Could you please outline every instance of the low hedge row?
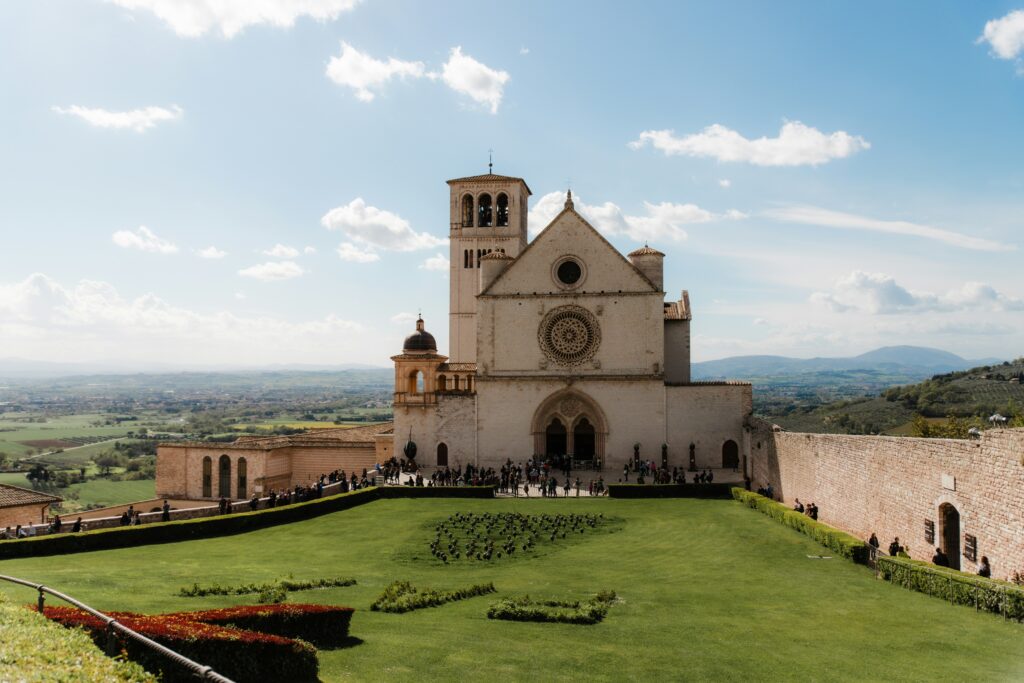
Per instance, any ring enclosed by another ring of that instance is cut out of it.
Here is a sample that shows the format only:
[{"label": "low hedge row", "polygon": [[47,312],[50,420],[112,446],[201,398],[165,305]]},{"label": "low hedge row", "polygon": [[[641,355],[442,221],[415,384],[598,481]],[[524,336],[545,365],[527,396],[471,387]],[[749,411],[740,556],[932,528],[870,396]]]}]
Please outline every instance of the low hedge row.
[{"label": "low hedge row", "polygon": [[1018,621],[1024,621],[1024,590],[1012,583],[981,577],[917,560],[899,557],[879,556],[877,560],[877,569],[882,578],[902,587],[944,599],[954,604],[972,606],[978,609],[1000,614]]},{"label": "low hedge row", "polygon": [[[148,615],[115,612],[109,614],[124,625],[197,662],[211,667],[219,673],[240,683],[270,681],[318,681],[318,664],[316,648],[306,642],[285,637],[200,622],[178,615]],[[162,655],[138,643],[134,639],[126,638],[120,644],[129,657],[151,671],[160,672],[164,682],[194,681],[193,674]],[[68,607],[47,607],[43,614],[64,626],[85,628],[99,645],[105,645],[107,637],[103,622],[84,611]]]},{"label": "low hedge row", "polygon": [[139,526],[119,527],[82,532],[41,536],[0,542],[0,560],[44,556],[174,542],[242,533],[264,528],[303,520],[348,509],[383,498],[490,498],[494,496],[495,487],[372,487],[280,507],[202,518],[151,523]]},{"label": "low hedge row", "polygon": [[349,636],[349,628],[354,609],[349,607],[311,604],[275,604],[273,605],[243,606],[193,612],[184,612],[167,615],[172,618],[220,626],[226,626],[305,641],[319,647],[331,647],[343,644]]},{"label": "low hedge row", "polygon": [[507,598],[491,605],[487,614],[488,618],[515,621],[592,625],[602,621],[607,614],[609,605],[616,599],[615,591],[602,591],[594,598],[586,602],[572,601],[535,601],[526,596],[518,598]]},{"label": "low hedge row", "polygon": [[183,587],[179,589],[178,595],[184,597],[202,597],[210,595],[237,595],[256,594],[275,589],[279,589],[288,592],[337,587],[345,587],[356,585],[357,581],[353,578],[340,577],[338,578],[323,578],[308,580],[279,579],[272,582],[243,584],[232,586],[222,586],[218,584],[212,584],[205,586],[195,583],[190,587]]},{"label": "low hedge row", "polygon": [[456,601],[491,593],[496,591],[493,583],[477,584],[466,588],[449,591],[426,590],[420,591],[406,581],[395,581],[387,586],[384,591],[371,606],[371,610],[395,613],[402,613],[418,609],[437,606],[450,602]]},{"label": "low hedge row", "polygon": [[782,504],[753,492],[735,487],[731,489],[733,498],[810,537],[842,557],[861,564],[867,564],[869,556],[869,548],[865,542],[847,533],[817,521]]},{"label": "low hedge row", "polygon": [[608,484],[608,496],[614,498],[690,498],[715,499],[730,498],[731,484],[696,484],[692,483],[682,484],[659,484],[655,485],[639,484],[616,484]]}]

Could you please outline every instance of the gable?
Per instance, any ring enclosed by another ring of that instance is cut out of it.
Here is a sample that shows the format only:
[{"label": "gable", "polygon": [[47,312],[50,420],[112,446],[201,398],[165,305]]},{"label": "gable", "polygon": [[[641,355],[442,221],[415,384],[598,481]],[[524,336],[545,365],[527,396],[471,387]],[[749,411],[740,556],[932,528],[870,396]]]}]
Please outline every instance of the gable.
[{"label": "gable", "polygon": [[[633,292],[648,293],[660,291],[595,229],[573,209],[566,209],[556,217],[481,295],[509,295],[533,293],[560,293]],[[567,256],[572,256],[582,264],[584,271],[582,283],[570,289],[560,286],[553,273],[554,265]]]}]

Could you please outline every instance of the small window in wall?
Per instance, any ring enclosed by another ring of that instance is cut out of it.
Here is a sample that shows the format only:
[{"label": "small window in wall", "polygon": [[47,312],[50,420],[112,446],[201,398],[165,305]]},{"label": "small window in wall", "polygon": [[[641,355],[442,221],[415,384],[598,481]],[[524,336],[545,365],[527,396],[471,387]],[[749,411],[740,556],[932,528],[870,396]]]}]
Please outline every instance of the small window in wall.
[{"label": "small window in wall", "polygon": [[472,196],[467,194],[462,199],[462,227],[472,227],[473,223],[473,200]]},{"label": "small window in wall", "polygon": [[436,391],[445,391],[448,389],[447,384],[447,377],[443,374],[439,374],[436,380]]},{"label": "small window in wall", "polygon": [[202,496],[206,498],[212,497],[212,459],[209,455],[203,458],[202,465]]},{"label": "small window in wall", "polygon": [[437,457],[436,461],[437,467],[448,467],[448,446],[444,443],[439,443],[437,447]]},{"label": "small window in wall", "polygon": [[509,211],[508,198],[506,194],[502,193],[497,196],[496,206],[497,222],[497,226],[508,226],[509,222]]},{"label": "small window in wall", "polygon": [[239,499],[244,499],[248,497],[247,492],[247,461],[245,457],[240,457],[237,463],[237,486],[236,497]]},{"label": "small window in wall", "polygon": [[493,222],[492,207],[492,199],[490,195],[486,193],[481,195],[478,200],[478,216],[477,227],[491,227]]},{"label": "small window in wall", "polygon": [[423,393],[425,390],[425,384],[424,377],[423,373],[420,371],[416,373],[416,393]]},{"label": "small window in wall", "polygon": [[933,545],[935,541],[935,524],[933,520],[927,519],[924,522],[925,536],[925,540],[929,545]]}]

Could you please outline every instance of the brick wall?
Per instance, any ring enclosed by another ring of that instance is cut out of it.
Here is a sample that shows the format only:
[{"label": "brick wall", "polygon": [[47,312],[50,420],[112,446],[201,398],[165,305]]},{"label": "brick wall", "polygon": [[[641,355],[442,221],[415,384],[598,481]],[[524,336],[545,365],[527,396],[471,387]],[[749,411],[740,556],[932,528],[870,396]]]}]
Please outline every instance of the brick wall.
[{"label": "brick wall", "polygon": [[[897,535],[915,559],[930,560],[936,546],[941,544],[942,521],[939,506],[952,505],[960,514],[960,546],[963,551],[965,534],[977,537],[977,558],[988,556],[995,578],[1007,578],[1013,571],[1024,571],[1024,429],[987,431],[977,440],[926,439],[899,437],[810,434],[776,431],[768,424],[757,420],[750,433],[752,488],[771,483],[777,498],[791,505],[798,497],[803,503],[814,502],[819,506],[819,520],[866,539],[875,531],[884,548]],[[928,542],[925,537],[926,519],[935,524],[935,542]],[[976,572],[976,563],[961,555],[961,569]]]}]

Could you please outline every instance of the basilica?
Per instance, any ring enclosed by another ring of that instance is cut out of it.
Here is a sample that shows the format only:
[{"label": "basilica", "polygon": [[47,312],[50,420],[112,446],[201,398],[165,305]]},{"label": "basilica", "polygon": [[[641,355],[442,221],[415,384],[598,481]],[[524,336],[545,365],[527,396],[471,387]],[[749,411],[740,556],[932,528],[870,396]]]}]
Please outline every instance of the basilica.
[{"label": "basilica", "polygon": [[509,460],[519,463],[534,456],[572,460],[576,466],[620,471],[627,460],[650,460],[673,467],[737,467],[749,456],[750,444],[746,432],[752,408],[751,385],[744,382],[692,382],[690,374],[690,326],[692,314],[686,290],[668,300],[663,283],[663,253],[645,245],[624,257],[575,210],[570,191],[562,211],[530,243],[527,231],[527,201],[531,191],[523,179],[490,173],[450,180],[450,296],[448,356],[440,353],[422,318],[393,360],[395,371],[393,452],[414,457],[419,465],[497,467]]}]

